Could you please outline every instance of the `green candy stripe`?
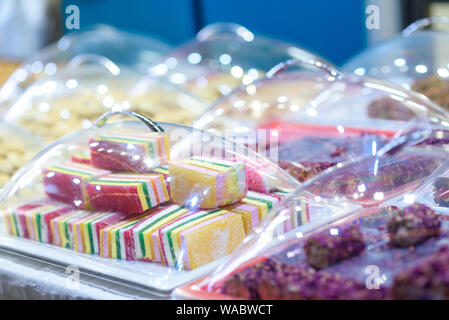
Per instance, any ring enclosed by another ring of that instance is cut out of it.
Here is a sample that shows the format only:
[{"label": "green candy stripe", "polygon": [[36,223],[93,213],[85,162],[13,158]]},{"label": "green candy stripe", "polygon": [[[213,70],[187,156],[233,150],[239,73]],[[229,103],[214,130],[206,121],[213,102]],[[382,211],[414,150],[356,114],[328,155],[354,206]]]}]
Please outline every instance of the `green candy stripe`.
[{"label": "green candy stripe", "polygon": [[247,199],[248,199],[261,202],[266,203],[268,207],[268,209],[271,209],[273,204],[273,202],[265,199],[262,199],[249,196],[244,197]]},{"label": "green candy stripe", "polygon": [[224,164],[223,163],[219,163],[214,161],[207,160],[194,158],[190,158],[189,160],[194,161],[196,161],[204,163],[211,164],[224,167],[227,168],[233,168],[233,166]]},{"label": "green candy stripe", "polygon": [[166,214],[160,217],[151,223],[146,226],[141,230],[139,231],[138,236],[139,234],[139,239],[140,245],[142,249],[143,257],[147,256],[146,255],[145,243],[144,242],[143,234],[145,231],[159,222],[163,219],[170,215],[174,214],[179,211],[183,209],[184,209],[184,207],[180,207],[176,209],[177,210],[167,212]]},{"label": "green candy stripe", "polygon": [[38,213],[35,217],[36,219],[37,229],[38,235],[37,233],[38,241],[41,242],[42,242],[42,238],[41,225],[41,217],[42,219],[41,213]]},{"label": "green candy stripe", "polygon": [[17,235],[20,236],[19,232],[19,228],[17,219],[16,212],[13,212],[12,216],[13,218],[14,223]]},{"label": "green candy stripe", "polygon": [[171,256],[172,256],[175,263],[175,267],[177,268],[179,267],[178,262],[176,259],[176,257],[173,246],[173,242],[171,236],[172,232],[175,230],[192,221],[197,220],[223,210],[224,209],[218,209],[211,211],[195,217],[192,217],[186,221],[176,226],[174,229],[167,231],[167,234],[170,251]]},{"label": "green candy stripe", "polygon": [[141,219],[138,220],[130,224],[128,224],[121,228],[115,231],[115,237],[117,252],[117,258],[120,259],[121,259],[121,251],[120,236],[120,232],[121,230],[125,230],[132,227],[141,221]]}]

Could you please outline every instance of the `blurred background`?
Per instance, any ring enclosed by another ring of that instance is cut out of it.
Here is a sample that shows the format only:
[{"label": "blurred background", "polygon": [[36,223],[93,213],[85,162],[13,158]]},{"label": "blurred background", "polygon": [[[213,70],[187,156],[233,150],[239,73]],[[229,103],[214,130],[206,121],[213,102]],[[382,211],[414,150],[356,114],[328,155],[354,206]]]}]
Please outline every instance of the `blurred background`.
[{"label": "blurred background", "polygon": [[[210,0],[135,0],[131,1],[113,0],[0,0],[0,58],[22,60],[34,52],[59,38],[63,34],[73,31],[66,29],[64,21],[67,17],[66,8],[72,4],[80,8],[80,30],[96,24],[108,24],[129,31],[152,36],[174,45],[178,45],[192,38],[204,26],[214,22],[223,21],[239,23],[254,32],[294,43],[311,50],[337,64],[341,64],[358,52],[372,44],[390,37],[399,32],[410,23],[420,18],[432,15],[449,15],[449,1],[421,0],[361,0],[339,1],[329,0],[313,1],[279,0],[275,1],[265,0],[253,1],[231,0],[222,1]],[[380,8],[380,28],[368,30],[365,25],[367,16],[366,9],[372,3]]]}]

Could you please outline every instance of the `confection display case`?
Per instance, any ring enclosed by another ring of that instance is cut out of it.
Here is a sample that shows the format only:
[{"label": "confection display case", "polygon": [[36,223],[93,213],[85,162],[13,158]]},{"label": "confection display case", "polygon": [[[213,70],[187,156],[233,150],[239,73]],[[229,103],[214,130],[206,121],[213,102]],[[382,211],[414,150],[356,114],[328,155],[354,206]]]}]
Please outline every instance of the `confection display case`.
[{"label": "confection display case", "polygon": [[[437,105],[417,94],[401,87],[384,81],[342,72],[318,60],[290,60],[273,68],[265,78],[243,87],[218,100],[202,115],[194,122],[197,127],[222,135],[265,154],[302,183],[321,172],[363,155],[374,155],[385,145],[412,130],[420,131],[430,129],[428,139],[443,140],[435,137],[436,132],[447,127],[447,112]],[[379,98],[392,104],[387,113],[376,107]],[[312,69],[308,71],[294,69],[298,65],[303,68],[307,66]]]},{"label": "confection display case", "polygon": [[155,80],[145,74],[132,69],[120,66],[104,56],[93,54],[79,54],[69,61],[65,69],[59,71],[53,75],[42,76],[27,87],[19,97],[11,102],[4,115],[5,120],[23,127],[48,142],[53,142],[58,138],[73,131],[91,126],[94,120],[102,114],[109,111],[128,110],[143,113],[157,120],[173,121],[177,123],[188,124],[206,108],[204,104],[180,87],[162,80]]},{"label": "confection display case", "polygon": [[[340,166],[329,169],[327,174],[318,175],[305,183],[274,209],[263,223],[261,228],[255,232],[213,273],[176,290],[175,295],[183,299],[243,299],[356,300],[449,299],[445,290],[446,266],[449,260],[447,243],[448,239],[447,210],[444,204],[444,181],[442,171],[447,170],[446,151],[440,146],[421,145],[424,141],[414,136],[412,145],[382,149],[376,156],[368,155]],[[312,218],[309,223],[288,232],[283,232],[283,224],[298,207],[308,207]],[[428,190],[429,181],[434,181],[435,194]]]},{"label": "confection display case", "polygon": [[[400,35],[365,50],[350,60],[343,66],[343,70],[361,75],[365,75],[394,82],[424,95],[445,109],[449,109],[449,57],[449,31],[436,29],[424,29],[438,23],[449,24],[449,18],[443,17],[429,17],[416,21],[402,31]],[[391,104],[387,101],[378,100],[378,109],[387,110]]]},{"label": "confection display case", "polygon": [[[236,143],[204,131],[171,123],[155,122],[142,115],[128,111],[112,111],[99,118],[94,125],[65,136],[44,148],[14,176],[2,190],[0,197],[2,218],[1,248],[49,262],[77,266],[83,271],[107,279],[137,284],[160,294],[168,294],[176,287],[211,271],[245,239],[274,206],[299,186],[298,182],[268,159]],[[310,220],[305,211],[284,224],[288,231]],[[134,116],[137,120],[121,119],[121,116]],[[262,185],[267,192],[261,192]]]},{"label": "confection display case", "polygon": [[161,55],[169,52],[170,46],[159,40],[146,36],[135,34],[120,30],[108,25],[97,25],[88,28],[84,28],[83,31],[72,32],[65,35],[55,43],[44,48],[32,55],[19,65],[17,65],[15,70],[12,74],[0,89],[0,107],[2,112],[9,105],[10,101],[15,99],[22,94],[23,90],[36,80],[42,77],[54,76],[59,71],[64,70],[72,59],[81,54],[87,54],[103,56],[112,61],[118,66],[143,71]]}]

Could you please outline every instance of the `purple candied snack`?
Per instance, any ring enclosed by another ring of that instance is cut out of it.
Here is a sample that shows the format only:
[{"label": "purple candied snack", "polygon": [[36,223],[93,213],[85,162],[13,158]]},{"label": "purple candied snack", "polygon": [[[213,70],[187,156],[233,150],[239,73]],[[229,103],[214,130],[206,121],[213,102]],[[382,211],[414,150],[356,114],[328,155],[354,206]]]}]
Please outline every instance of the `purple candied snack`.
[{"label": "purple candied snack", "polygon": [[310,270],[298,276],[298,274],[289,274],[282,278],[261,281],[258,289],[261,299],[268,300],[274,299],[279,300],[361,300],[386,299],[388,296],[388,290],[384,288],[376,290],[369,290],[362,284],[350,279],[343,277],[339,274],[333,274],[322,271]]},{"label": "purple candied snack", "polygon": [[426,240],[431,237],[439,234],[441,223],[437,214],[430,208],[422,204],[415,204],[412,205],[405,208],[398,214],[391,216],[387,223],[387,228],[391,244],[396,247],[404,247],[418,244]]},{"label": "purple candied snack", "polygon": [[307,261],[311,266],[317,269],[322,269],[337,263],[348,258],[359,255],[365,248],[365,244],[363,240],[363,235],[358,225],[347,225],[347,226],[336,228],[332,228],[324,232],[314,235],[307,239],[304,248]]},{"label": "purple candied snack", "polygon": [[281,299],[285,289],[279,286],[288,278],[300,279],[307,276],[311,270],[306,265],[304,269],[297,266],[283,263],[267,258],[267,259],[257,263],[230,276],[225,282],[222,288],[222,293],[235,297],[246,299]]},{"label": "purple candied snack", "polygon": [[299,181],[303,182],[331,167],[335,166],[338,162],[331,162],[327,161],[319,162],[303,161],[299,162],[282,160],[279,162],[279,166]]},{"label": "purple candied snack", "polygon": [[375,299],[384,299],[388,298],[388,290],[383,288],[376,290],[369,290],[364,285],[343,277],[339,274],[333,274],[322,271],[318,271],[306,265],[291,265],[275,261],[271,259],[267,259],[234,274],[226,280],[222,290],[223,293],[239,298],[248,299],[277,300],[342,299],[354,299],[358,300]]},{"label": "purple candied snack", "polygon": [[430,137],[416,144],[416,146],[439,146],[447,144],[449,144],[449,130],[433,130],[431,133]]},{"label": "purple candied snack", "polygon": [[439,206],[448,207],[449,207],[449,178],[447,177],[440,177],[435,180],[433,187],[434,187],[434,200]]},{"label": "purple candied snack", "polygon": [[440,165],[443,160],[421,155],[408,154],[404,156],[391,156],[380,162],[378,172],[375,176],[372,171],[366,169],[373,167],[371,163],[361,162],[354,165],[351,170],[339,173],[336,175],[331,175],[329,181],[325,183],[316,183],[311,186],[311,192],[329,194],[334,194],[351,196],[360,193],[358,189],[360,185],[364,184],[366,188],[365,192],[359,196],[358,200],[372,199],[375,192],[381,190],[384,192],[400,187],[424,177],[430,174]]},{"label": "purple candied snack", "polygon": [[222,293],[235,297],[254,300],[260,298],[257,288],[258,281],[263,278],[272,273],[272,271],[276,269],[277,263],[270,259],[266,259],[247,268],[237,272],[233,274],[228,278],[226,280],[222,288]]},{"label": "purple candied snack", "polygon": [[394,299],[409,300],[445,300],[449,299],[449,270],[447,266],[449,265],[449,251],[447,247],[443,247],[440,251],[428,257],[416,265],[397,274],[394,280],[392,292]]},{"label": "purple candied snack", "polygon": [[367,106],[368,116],[371,118],[383,119],[394,120],[410,120],[415,116],[413,112],[400,102],[393,100],[390,98],[384,97],[386,98],[381,98],[373,101]]}]

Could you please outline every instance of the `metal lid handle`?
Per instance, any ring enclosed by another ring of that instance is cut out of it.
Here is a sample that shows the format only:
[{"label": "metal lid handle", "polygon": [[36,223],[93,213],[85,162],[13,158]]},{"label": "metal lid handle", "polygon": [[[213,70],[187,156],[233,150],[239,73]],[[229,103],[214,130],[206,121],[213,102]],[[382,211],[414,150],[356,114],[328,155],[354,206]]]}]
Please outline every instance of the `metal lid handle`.
[{"label": "metal lid handle", "polygon": [[415,33],[415,32],[423,30],[424,28],[429,26],[435,23],[449,23],[449,17],[441,16],[435,16],[431,17],[427,17],[416,21],[411,24],[402,31],[402,36],[407,37]]},{"label": "metal lid handle", "polygon": [[120,73],[120,67],[111,60],[103,56],[95,54],[79,54],[70,60],[67,65],[67,69],[71,71],[74,70],[81,65],[87,63],[94,63],[98,65],[102,66],[114,76],[118,76]]},{"label": "metal lid handle", "polygon": [[307,66],[315,68],[320,70],[326,73],[331,76],[339,79],[343,78],[343,74],[334,66],[316,59],[310,58],[311,59],[303,58],[305,59],[294,59],[285,61],[278,64],[272,68],[267,72],[267,79],[278,75],[282,73],[289,68],[293,66],[303,66],[301,67]]},{"label": "metal lid handle", "polygon": [[233,23],[224,23],[221,22],[217,23],[211,24],[207,26],[200,30],[196,36],[196,39],[201,42],[207,41],[216,35],[222,34],[226,34],[226,33],[235,35],[242,39],[246,41],[250,41],[254,38],[254,34],[249,30],[241,25]]},{"label": "metal lid handle", "polygon": [[163,128],[155,122],[149,118],[141,114],[134,112],[122,110],[123,111],[118,111],[108,112],[102,115],[94,122],[94,126],[98,127],[102,127],[112,116],[119,115],[125,115],[133,117],[138,119],[142,121],[148,127],[154,132],[165,132]]}]

